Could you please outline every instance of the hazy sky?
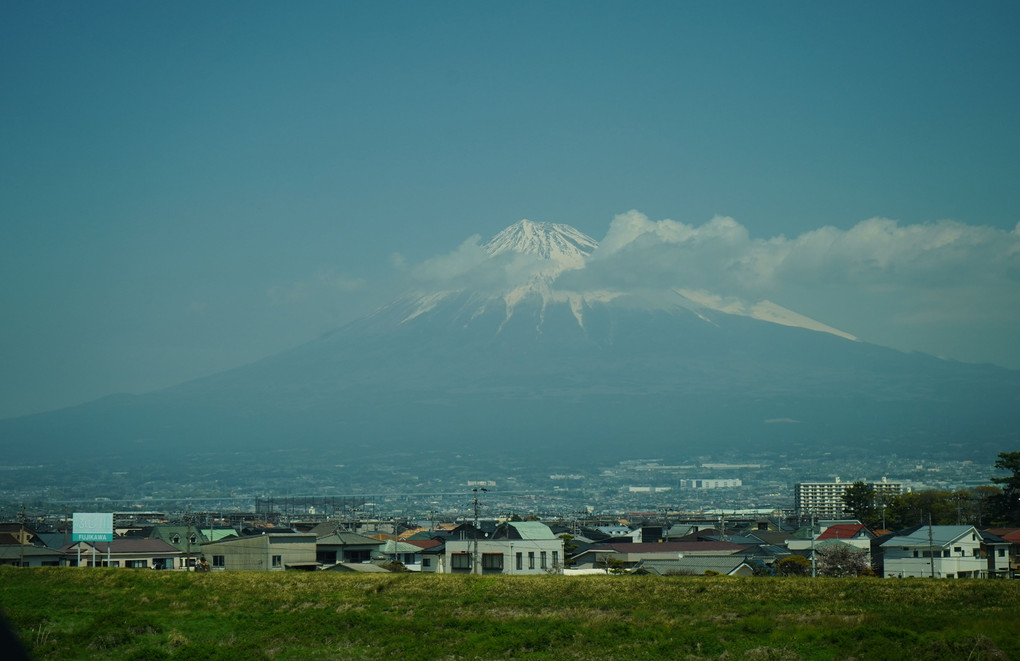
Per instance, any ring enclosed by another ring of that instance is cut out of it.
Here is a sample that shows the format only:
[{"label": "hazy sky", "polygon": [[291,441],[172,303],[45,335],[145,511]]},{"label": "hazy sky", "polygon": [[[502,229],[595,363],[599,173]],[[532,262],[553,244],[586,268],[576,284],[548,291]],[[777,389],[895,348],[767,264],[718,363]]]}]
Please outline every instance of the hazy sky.
[{"label": "hazy sky", "polygon": [[4,2],[0,20],[0,417],[79,403],[114,392],[141,392],[229,368],[301,343],[386,301],[429,260],[448,260],[521,218],[567,223],[608,244],[595,274],[609,282],[649,278],[774,301],[873,342],[1020,369],[1020,3],[612,2],[163,3]]}]

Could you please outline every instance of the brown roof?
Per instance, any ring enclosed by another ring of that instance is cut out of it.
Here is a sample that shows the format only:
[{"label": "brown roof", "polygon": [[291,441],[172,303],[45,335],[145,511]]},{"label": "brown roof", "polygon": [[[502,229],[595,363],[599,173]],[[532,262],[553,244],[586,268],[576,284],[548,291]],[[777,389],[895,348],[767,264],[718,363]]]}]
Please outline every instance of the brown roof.
[{"label": "brown roof", "polygon": [[989,528],[991,529],[986,529],[986,531],[1003,539],[1012,543],[1020,543],[1020,528]]},{"label": "brown roof", "polygon": [[820,540],[831,539],[850,539],[857,535],[865,527],[861,524],[837,524],[828,527],[816,538]]},{"label": "brown roof", "polygon": [[405,543],[413,545],[423,549],[433,548],[444,544],[442,541],[433,539],[406,539],[408,540],[403,540]]}]

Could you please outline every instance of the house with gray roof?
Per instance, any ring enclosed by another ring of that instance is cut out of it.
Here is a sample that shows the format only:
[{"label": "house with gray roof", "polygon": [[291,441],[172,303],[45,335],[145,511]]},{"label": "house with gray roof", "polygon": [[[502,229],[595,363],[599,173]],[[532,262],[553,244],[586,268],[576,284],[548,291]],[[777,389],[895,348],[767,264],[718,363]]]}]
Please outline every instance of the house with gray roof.
[{"label": "house with gray roof", "polygon": [[754,567],[742,555],[730,556],[686,556],[672,559],[642,560],[632,567],[631,573],[643,573],[663,576],[678,575],[703,575],[707,573],[711,573],[729,576],[754,576]]},{"label": "house with gray roof", "polygon": [[876,539],[881,550],[881,562],[877,563],[884,577],[984,578],[988,576],[988,561],[982,555],[982,535],[972,526],[933,525],[912,528]]},{"label": "house with gray roof", "polygon": [[333,565],[337,563],[356,563],[369,562],[384,543],[382,540],[351,532],[337,530],[330,533],[316,537],[316,561],[323,565]]},{"label": "house with gray roof", "polygon": [[593,567],[607,567],[612,564],[624,568],[632,568],[642,561],[653,560],[671,560],[695,556],[733,556],[737,554],[742,558],[747,550],[747,546],[730,542],[714,541],[691,541],[685,542],[636,543],[606,543],[594,545],[574,557],[574,566],[578,568]]},{"label": "house with gray roof", "polygon": [[479,539],[447,539],[439,566],[433,570],[442,573],[507,574],[523,575],[528,574],[562,573],[564,554],[563,541],[546,524],[536,521],[502,522],[489,536]]},{"label": "house with gray roof", "polygon": [[288,569],[313,570],[318,568],[319,564],[316,560],[316,536],[312,534],[295,533],[266,532],[262,534],[242,537],[233,537],[203,544],[201,548],[213,571],[230,570],[281,571]]}]

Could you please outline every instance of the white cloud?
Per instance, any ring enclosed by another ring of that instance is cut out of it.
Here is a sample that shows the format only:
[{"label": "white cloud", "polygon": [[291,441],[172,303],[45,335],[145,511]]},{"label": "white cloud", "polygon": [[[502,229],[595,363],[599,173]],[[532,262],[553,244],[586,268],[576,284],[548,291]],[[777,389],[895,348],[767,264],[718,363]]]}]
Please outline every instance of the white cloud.
[{"label": "white cloud", "polygon": [[[1014,339],[1020,331],[1020,224],[1011,231],[947,220],[909,225],[885,218],[868,218],[847,229],[826,226],[791,238],[781,235],[757,239],[737,220],[719,215],[698,226],[668,219],[654,221],[636,210],[616,216],[584,268],[559,273],[550,292],[600,292],[686,290],[712,293],[722,303],[736,301],[750,309],[765,301],[873,343],[961,359],[1020,367],[1020,351]],[[540,276],[551,274],[548,263],[534,256],[511,253],[490,257],[476,235],[451,252],[406,269],[414,287],[432,289],[469,289],[505,293]],[[390,261],[403,268],[402,259]]]},{"label": "white cloud", "polygon": [[[909,225],[885,218],[866,219],[846,230],[828,226],[793,237],[752,238],[746,228],[732,218],[717,217],[699,226],[668,220],[653,221],[635,210],[616,217],[585,271],[565,275],[561,283],[570,287],[683,287],[751,301],[769,298],[786,307],[875,342],[903,348],[1020,366],[1020,358],[1010,338],[1020,334],[1020,224],[1012,231],[945,220]],[[955,326],[956,348],[938,349],[938,344]],[[983,359],[976,338],[989,343]],[[1012,351],[1013,358],[994,357]],[[975,338],[969,347],[966,338]]]},{"label": "white cloud", "polygon": [[806,281],[815,283],[887,286],[958,286],[962,281],[1015,282],[1020,276],[1020,226],[1012,232],[946,220],[924,224],[902,225],[892,220],[877,218],[866,220],[845,231],[827,226],[790,239],[781,235],[766,239],[752,239],[745,227],[730,217],[717,217],[698,227],[670,220],[652,221],[636,210],[617,216],[589,264],[595,271],[611,273],[637,272],[653,281],[666,280],[677,286],[692,286],[689,278],[724,289],[723,293],[763,292]]},{"label": "white cloud", "polygon": [[453,252],[427,260],[413,269],[412,276],[419,280],[432,281],[443,281],[454,280],[463,276],[486,262],[488,255],[481,244],[481,239],[479,235],[474,235],[463,242]]}]

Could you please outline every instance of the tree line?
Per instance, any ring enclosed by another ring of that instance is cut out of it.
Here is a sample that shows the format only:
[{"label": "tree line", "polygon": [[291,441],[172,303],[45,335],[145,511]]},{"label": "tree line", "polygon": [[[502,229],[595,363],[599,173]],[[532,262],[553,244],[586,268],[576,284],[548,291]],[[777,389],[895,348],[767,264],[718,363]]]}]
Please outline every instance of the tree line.
[{"label": "tree line", "polygon": [[893,496],[878,495],[872,486],[860,481],[853,483],[845,492],[843,498],[846,513],[873,529],[895,530],[930,523],[936,525],[975,525],[979,527],[1009,527],[1020,526],[1020,452],[1000,452],[993,468],[1000,474],[990,478],[991,484],[953,491],[932,490],[903,493]]}]

